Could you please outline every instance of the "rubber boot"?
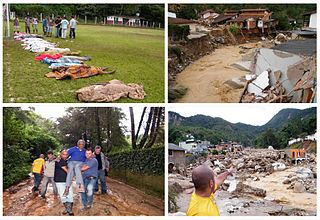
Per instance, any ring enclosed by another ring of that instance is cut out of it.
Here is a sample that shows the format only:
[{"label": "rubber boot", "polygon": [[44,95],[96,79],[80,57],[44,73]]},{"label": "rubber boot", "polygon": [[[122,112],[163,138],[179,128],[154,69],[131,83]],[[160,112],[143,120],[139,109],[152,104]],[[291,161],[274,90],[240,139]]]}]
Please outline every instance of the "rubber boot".
[{"label": "rubber boot", "polygon": [[74,216],[73,209],[73,203],[68,202],[70,203],[68,203],[68,207],[69,211],[68,209],[69,216]]},{"label": "rubber boot", "polygon": [[65,208],[65,211],[62,212],[63,215],[65,215],[69,213],[68,208],[68,202],[67,202],[63,203],[63,204]]}]

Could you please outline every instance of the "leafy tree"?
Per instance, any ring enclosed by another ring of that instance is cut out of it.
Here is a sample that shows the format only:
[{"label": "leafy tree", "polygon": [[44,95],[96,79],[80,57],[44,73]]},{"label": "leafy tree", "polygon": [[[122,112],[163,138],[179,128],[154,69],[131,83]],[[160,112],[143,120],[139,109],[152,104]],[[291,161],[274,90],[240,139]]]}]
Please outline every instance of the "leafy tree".
[{"label": "leafy tree", "polygon": [[15,183],[25,178],[30,171],[32,160],[38,157],[40,153],[45,153],[50,149],[57,149],[61,146],[55,136],[57,134],[45,126],[47,125],[52,128],[54,122],[47,121],[34,113],[32,109],[28,110],[23,110],[20,108],[3,108],[3,129],[4,127],[3,136],[3,177],[4,189]]},{"label": "leafy tree", "polygon": [[67,108],[67,115],[57,119],[57,127],[62,135],[61,137],[61,141],[65,146],[69,147],[75,145],[79,139],[83,139],[87,142],[87,147],[94,147],[99,144],[103,146],[103,150],[106,152],[117,150],[128,147],[128,143],[124,135],[125,127],[121,125],[121,120],[125,117],[124,113],[118,108],[111,107],[105,108]]}]

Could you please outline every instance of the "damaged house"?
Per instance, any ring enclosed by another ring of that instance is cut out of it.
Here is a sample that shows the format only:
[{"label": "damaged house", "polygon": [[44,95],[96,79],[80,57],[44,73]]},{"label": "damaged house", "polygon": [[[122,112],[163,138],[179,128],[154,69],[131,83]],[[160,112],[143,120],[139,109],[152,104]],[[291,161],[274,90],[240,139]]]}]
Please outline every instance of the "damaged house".
[{"label": "damaged house", "polygon": [[221,14],[214,19],[212,23],[214,25],[222,25],[227,24],[225,23],[229,21],[237,18],[239,14],[239,12],[235,10],[228,10],[226,11],[222,14]]},{"label": "damaged house", "polygon": [[199,14],[199,20],[203,22],[208,24],[212,23],[213,20],[219,16],[220,15],[213,10],[211,9],[208,10],[204,11]]},{"label": "damaged house", "polygon": [[195,140],[193,137],[189,137],[191,138],[183,142],[179,142],[179,147],[184,149],[186,152],[194,154],[198,154],[203,152],[207,152],[208,150],[209,145],[210,147],[210,142],[208,141]]},{"label": "damaged house", "polygon": [[185,166],[186,161],[185,160],[185,149],[182,148],[172,143],[169,143],[168,150],[169,150],[168,155],[169,168],[172,167],[172,168],[175,167],[179,169],[180,168],[184,168]]},{"label": "damaged house", "polygon": [[305,28],[316,29],[317,27],[317,15],[316,11],[312,11],[310,12],[304,13],[303,16],[303,27]]},{"label": "damaged house", "polygon": [[220,151],[236,152],[241,151],[243,150],[243,146],[239,143],[234,141],[229,141],[227,142],[221,141],[219,144],[215,145],[215,150]]},{"label": "damaged house", "polygon": [[187,19],[181,18],[168,17],[168,24],[171,25],[188,26],[189,26],[190,33],[191,32],[197,32],[199,28],[199,25],[195,21]]},{"label": "damaged house", "polygon": [[234,24],[241,28],[242,32],[247,32],[259,34],[260,33],[264,34],[266,32],[270,32],[272,27],[273,28],[277,25],[277,21],[271,18],[272,12],[266,9],[243,9],[239,11],[239,16],[236,18],[228,21],[227,24],[231,25]]}]

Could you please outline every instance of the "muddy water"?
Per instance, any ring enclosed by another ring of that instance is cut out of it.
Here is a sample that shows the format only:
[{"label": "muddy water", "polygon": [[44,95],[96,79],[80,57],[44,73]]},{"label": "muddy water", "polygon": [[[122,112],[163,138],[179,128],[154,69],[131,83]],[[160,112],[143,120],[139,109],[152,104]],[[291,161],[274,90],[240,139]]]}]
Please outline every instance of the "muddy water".
[{"label": "muddy water", "polygon": [[[145,194],[141,191],[116,180],[108,178],[107,183],[110,193],[107,195],[95,194],[93,207],[89,210],[85,211],[80,211],[81,207],[81,203],[79,199],[79,195],[75,192],[74,199],[74,211],[75,215],[86,216],[91,216],[95,215],[102,216],[110,215],[115,216],[133,215],[131,216],[142,215],[155,215],[157,216],[164,215],[164,201]],[[55,198],[52,193],[52,186],[49,187],[47,193],[47,198],[43,199],[37,195],[33,195],[31,192],[33,181],[30,179],[12,187],[3,193],[3,214],[6,216],[42,216],[46,215],[53,216],[61,215],[64,209],[58,198]]]},{"label": "muddy water", "polygon": [[[191,103],[198,102],[204,103],[217,102],[239,102],[243,89],[244,88],[236,89],[232,88],[223,83],[227,81],[236,78],[245,76],[246,72],[230,66],[235,62],[240,60],[242,55],[238,52],[242,51],[238,46],[245,46],[250,48],[256,48],[258,47],[257,43],[249,43],[247,44],[232,46],[228,46],[217,49],[211,54],[203,57],[188,66],[185,70],[178,74],[176,81],[178,85],[181,85],[188,88],[187,94],[177,101],[182,103],[191,102]],[[249,53],[253,51],[251,49],[246,52]]]},{"label": "muddy water", "polygon": [[317,201],[316,194],[308,193],[309,192],[301,193],[294,193],[292,189],[286,189],[290,185],[282,183],[286,178],[289,174],[294,174],[298,167],[294,167],[280,172],[275,172],[268,176],[264,178],[260,178],[260,181],[255,181],[247,182],[249,185],[260,188],[265,189],[267,193],[266,196],[277,200],[281,204],[283,204],[297,208],[304,209],[311,212],[315,212],[317,205]]}]

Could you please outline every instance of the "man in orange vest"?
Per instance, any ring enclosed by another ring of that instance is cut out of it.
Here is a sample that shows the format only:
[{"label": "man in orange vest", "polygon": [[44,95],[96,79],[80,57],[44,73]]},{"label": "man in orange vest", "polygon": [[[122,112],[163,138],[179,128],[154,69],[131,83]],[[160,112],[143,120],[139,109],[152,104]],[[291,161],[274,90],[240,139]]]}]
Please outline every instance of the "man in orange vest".
[{"label": "man in orange vest", "polygon": [[32,171],[34,178],[34,186],[32,190],[34,192],[38,190],[40,184],[43,171],[45,161],[44,158],[44,154],[40,154],[39,158],[33,161],[32,167]]}]

